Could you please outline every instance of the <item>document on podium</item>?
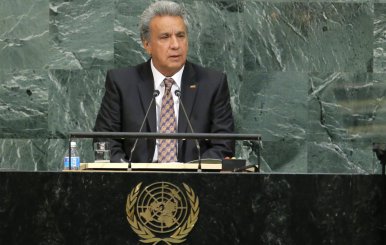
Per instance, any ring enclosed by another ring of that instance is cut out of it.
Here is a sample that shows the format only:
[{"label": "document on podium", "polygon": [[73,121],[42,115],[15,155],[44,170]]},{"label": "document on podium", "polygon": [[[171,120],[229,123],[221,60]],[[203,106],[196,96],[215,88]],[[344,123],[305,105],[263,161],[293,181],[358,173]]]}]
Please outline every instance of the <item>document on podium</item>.
[{"label": "document on podium", "polygon": [[[134,170],[150,171],[154,170],[155,171],[159,170],[188,171],[193,171],[198,170],[199,166],[198,160],[197,162],[181,163],[182,162],[159,163],[131,163],[131,167],[132,168],[128,169],[129,166],[128,163],[115,163],[101,162],[85,163],[81,163],[80,169],[83,170],[130,170],[136,171]],[[222,165],[221,160],[216,159],[216,161],[204,161],[204,158],[201,162],[201,169],[208,171],[222,171]]]},{"label": "document on podium", "polygon": [[[186,163],[179,162],[159,163],[132,163],[131,166],[132,170],[147,170],[151,169],[158,170],[198,170],[199,168],[199,164],[198,160],[197,160]],[[201,169],[203,170],[214,171],[221,171],[222,169],[222,164],[221,160],[217,159],[202,159],[201,162]]]}]

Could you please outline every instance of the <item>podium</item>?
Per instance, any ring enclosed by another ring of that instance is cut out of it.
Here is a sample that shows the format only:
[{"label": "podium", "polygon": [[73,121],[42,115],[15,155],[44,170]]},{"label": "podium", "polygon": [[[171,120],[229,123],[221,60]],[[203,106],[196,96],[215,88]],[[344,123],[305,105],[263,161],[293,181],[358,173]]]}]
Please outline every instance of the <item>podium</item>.
[{"label": "podium", "polygon": [[[128,217],[134,206],[128,205],[128,199],[135,197],[141,201],[137,207],[142,214],[137,220],[138,226],[140,217],[145,217],[152,222],[143,207],[151,205],[154,210],[163,211],[146,197],[158,194],[156,190],[177,188],[185,194],[187,203],[191,200],[197,207],[180,222],[183,226],[190,217],[194,222],[197,213],[196,221],[190,231],[183,238],[177,236],[178,240],[186,239],[181,244],[197,245],[240,244],[244,245],[267,244],[348,244],[352,245],[369,244],[385,244],[385,208],[386,204],[385,189],[385,179],[380,175],[279,174],[207,172],[130,172],[72,171],[70,172],[0,172],[0,244],[92,244],[96,245],[115,244],[154,244],[139,242],[148,239],[138,235],[138,230],[133,229]],[[163,235],[155,232],[155,228],[151,227],[154,238],[169,238],[177,229]],[[169,226],[173,221],[164,220]],[[188,212],[193,209],[189,205]]]}]

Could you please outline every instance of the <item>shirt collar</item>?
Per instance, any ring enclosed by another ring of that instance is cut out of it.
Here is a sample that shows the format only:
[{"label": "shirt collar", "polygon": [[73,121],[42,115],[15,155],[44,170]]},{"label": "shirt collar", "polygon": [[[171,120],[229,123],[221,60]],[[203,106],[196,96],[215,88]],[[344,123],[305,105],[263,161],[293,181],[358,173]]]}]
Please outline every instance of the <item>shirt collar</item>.
[{"label": "shirt collar", "polygon": [[[151,69],[153,74],[154,82],[154,88],[157,89],[164,86],[163,83],[163,81],[166,77],[156,69],[154,65],[152,59],[151,62]],[[181,84],[182,76],[184,69],[185,64],[180,70],[171,77],[175,82],[179,90],[181,88]]]}]

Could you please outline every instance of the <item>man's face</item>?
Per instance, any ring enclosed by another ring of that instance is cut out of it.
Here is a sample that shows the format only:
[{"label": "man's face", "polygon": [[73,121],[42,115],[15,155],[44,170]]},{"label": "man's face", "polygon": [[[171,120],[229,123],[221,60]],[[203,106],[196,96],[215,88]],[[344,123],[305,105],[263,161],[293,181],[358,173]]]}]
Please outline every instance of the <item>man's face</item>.
[{"label": "man's face", "polygon": [[181,69],[184,64],[185,64],[188,50],[188,37],[186,27],[182,18],[177,16],[155,16],[150,23],[150,41],[143,40],[143,45],[147,52],[151,55],[154,66],[165,76],[171,76]]}]

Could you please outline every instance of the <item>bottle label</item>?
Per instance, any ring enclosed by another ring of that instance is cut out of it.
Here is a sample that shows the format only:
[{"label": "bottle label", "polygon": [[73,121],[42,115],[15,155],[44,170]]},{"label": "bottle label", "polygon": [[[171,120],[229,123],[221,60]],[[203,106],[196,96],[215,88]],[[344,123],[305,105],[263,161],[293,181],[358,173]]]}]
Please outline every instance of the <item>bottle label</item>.
[{"label": "bottle label", "polygon": [[[71,168],[72,170],[76,170],[80,169],[80,157],[71,157]],[[70,170],[69,165],[69,157],[65,157],[64,160],[64,169],[68,170],[69,168]]]},{"label": "bottle label", "polygon": [[64,169],[67,170],[69,169],[69,157],[64,157]]}]

